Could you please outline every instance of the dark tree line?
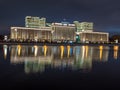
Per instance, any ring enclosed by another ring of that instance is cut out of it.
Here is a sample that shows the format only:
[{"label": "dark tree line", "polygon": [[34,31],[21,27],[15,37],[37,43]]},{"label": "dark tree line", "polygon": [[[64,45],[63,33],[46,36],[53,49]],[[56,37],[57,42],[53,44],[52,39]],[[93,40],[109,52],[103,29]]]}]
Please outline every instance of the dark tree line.
[{"label": "dark tree line", "polygon": [[120,35],[114,35],[110,37],[109,40],[111,42],[115,42],[115,40],[118,40],[119,44],[120,42]]}]

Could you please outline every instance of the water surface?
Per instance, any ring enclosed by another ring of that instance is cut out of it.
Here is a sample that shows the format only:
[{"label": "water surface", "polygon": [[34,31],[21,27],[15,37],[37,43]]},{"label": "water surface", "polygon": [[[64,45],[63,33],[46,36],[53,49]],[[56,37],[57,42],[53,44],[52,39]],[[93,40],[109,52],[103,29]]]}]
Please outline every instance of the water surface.
[{"label": "water surface", "polygon": [[120,78],[120,47],[118,46],[90,46],[86,45],[78,46],[51,46],[25,45],[1,45],[0,48],[0,76],[1,88],[30,88],[57,88],[61,89],[70,88],[76,89],[74,88],[119,88]]}]

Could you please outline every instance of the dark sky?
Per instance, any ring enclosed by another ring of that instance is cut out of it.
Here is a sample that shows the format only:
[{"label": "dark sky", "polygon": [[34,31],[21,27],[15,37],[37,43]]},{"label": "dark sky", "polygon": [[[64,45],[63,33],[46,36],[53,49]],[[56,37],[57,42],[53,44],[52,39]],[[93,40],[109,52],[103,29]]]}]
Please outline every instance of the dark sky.
[{"label": "dark sky", "polygon": [[72,23],[75,20],[77,20],[81,22],[84,21],[93,22],[94,24],[94,30],[97,31],[101,31],[113,33],[120,33],[120,0],[0,0],[0,34],[5,34],[9,32],[10,30],[10,26],[24,26],[24,20],[25,16],[34,16],[45,17],[47,18],[47,22],[56,22],[54,21],[60,22],[64,20],[62,19],[67,19],[65,20]]}]

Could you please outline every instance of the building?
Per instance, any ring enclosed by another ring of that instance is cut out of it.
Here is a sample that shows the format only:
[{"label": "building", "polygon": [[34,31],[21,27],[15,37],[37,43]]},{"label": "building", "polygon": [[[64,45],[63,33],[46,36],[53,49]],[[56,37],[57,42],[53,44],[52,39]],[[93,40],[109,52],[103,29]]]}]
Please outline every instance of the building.
[{"label": "building", "polygon": [[84,43],[85,41],[85,43],[90,42],[108,42],[109,40],[109,33],[101,32],[81,32],[79,33],[78,34],[80,39],[81,40],[79,41]]},{"label": "building", "polygon": [[92,32],[94,31],[93,28],[93,22],[82,22],[76,21],[72,22],[75,24],[70,24],[69,22],[53,23],[46,23],[46,18],[42,18],[29,16],[26,16],[25,19],[25,27],[11,27],[11,33],[10,38],[13,40],[17,40],[17,41],[21,40],[21,41],[29,39],[29,40],[40,41],[47,41],[45,40],[52,42],[50,41],[57,42],[67,42],[65,41],[70,42],[84,42],[82,43],[87,42],[108,42],[109,34],[104,32]]},{"label": "building", "polygon": [[62,23],[64,22],[60,23],[52,23],[52,27],[51,25],[52,29],[52,40],[55,41],[62,41],[66,40],[71,41],[75,41],[75,31],[76,29],[74,24]]},{"label": "building", "polygon": [[29,16],[26,16],[25,19],[25,27],[34,28],[38,28],[47,26],[46,25],[46,18],[42,18]]},{"label": "building", "polygon": [[72,23],[74,23],[76,28],[76,32],[92,32],[93,30],[93,23],[91,22],[82,22],[80,23],[79,21],[75,21]]},{"label": "building", "polygon": [[76,29],[76,42],[88,43],[89,42],[108,42],[109,40],[109,33],[101,32],[94,32],[93,27],[93,23],[91,22],[84,22],[74,21],[74,22]]},{"label": "building", "polygon": [[28,40],[26,39],[38,41],[42,40],[46,40],[50,41],[51,39],[51,27],[47,27],[35,28],[19,27],[11,27],[11,39],[14,40]]}]

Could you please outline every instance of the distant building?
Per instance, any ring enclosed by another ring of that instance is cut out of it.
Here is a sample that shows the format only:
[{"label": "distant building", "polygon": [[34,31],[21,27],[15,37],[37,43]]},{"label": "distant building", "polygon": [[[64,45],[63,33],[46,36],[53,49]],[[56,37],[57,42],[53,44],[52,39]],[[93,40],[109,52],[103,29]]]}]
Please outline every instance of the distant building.
[{"label": "distant building", "polygon": [[46,18],[42,18],[29,16],[26,16],[25,19],[25,27],[34,28],[38,28],[47,26],[46,25]]},{"label": "distant building", "polygon": [[91,22],[83,22],[75,21],[72,23],[74,23],[76,28],[76,32],[92,32],[93,30],[93,23]]},{"label": "distant building", "polygon": [[45,27],[37,28],[33,28],[19,27],[11,27],[11,39],[18,40],[24,40],[28,39],[37,41],[40,40],[46,40],[50,41],[51,39],[51,27]]},{"label": "distant building", "polygon": [[52,36],[52,40],[55,41],[65,41],[63,40],[75,41],[75,31],[76,29],[74,24],[62,23],[64,22],[60,23],[52,23],[52,27],[51,25],[52,29],[52,33],[53,32]]}]

